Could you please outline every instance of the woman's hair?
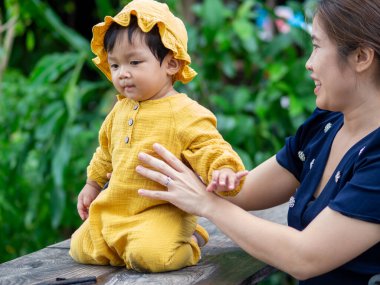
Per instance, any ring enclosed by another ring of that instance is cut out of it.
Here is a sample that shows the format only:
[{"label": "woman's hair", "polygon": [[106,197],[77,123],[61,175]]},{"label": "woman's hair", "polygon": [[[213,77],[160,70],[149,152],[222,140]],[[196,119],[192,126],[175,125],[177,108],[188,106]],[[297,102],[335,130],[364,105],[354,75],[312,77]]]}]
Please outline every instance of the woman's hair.
[{"label": "woman's hair", "polygon": [[149,32],[145,33],[142,31],[138,25],[136,16],[132,15],[131,14],[129,26],[125,27],[118,24],[114,22],[111,24],[104,37],[104,48],[107,52],[107,53],[112,51],[114,47],[116,41],[121,31],[127,30],[129,43],[132,43],[132,37],[135,32],[141,33],[143,39],[155,57],[159,60],[161,64],[166,55],[169,53],[169,49],[164,46],[161,39],[157,25],[154,26]]},{"label": "woman's hair", "polygon": [[317,7],[316,15],[321,22],[325,31],[330,39],[336,42],[338,49],[338,53],[344,61],[350,53],[360,47],[368,47],[373,49],[375,53],[375,58],[378,62],[379,71],[380,69],[380,0],[320,0]]}]

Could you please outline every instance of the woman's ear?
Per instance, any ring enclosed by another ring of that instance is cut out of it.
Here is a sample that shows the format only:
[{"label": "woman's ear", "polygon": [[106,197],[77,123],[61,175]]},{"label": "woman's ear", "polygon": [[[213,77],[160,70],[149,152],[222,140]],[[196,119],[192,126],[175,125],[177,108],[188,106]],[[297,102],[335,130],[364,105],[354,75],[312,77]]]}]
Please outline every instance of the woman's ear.
[{"label": "woman's ear", "polygon": [[175,59],[172,53],[171,53],[166,56],[167,57],[165,62],[166,66],[167,74],[171,76],[175,75],[181,68],[183,63],[182,62],[181,60]]},{"label": "woman's ear", "polygon": [[373,49],[368,47],[358,47],[354,54],[354,62],[356,71],[360,73],[369,69],[372,65],[376,63],[375,60],[375,53]]}]

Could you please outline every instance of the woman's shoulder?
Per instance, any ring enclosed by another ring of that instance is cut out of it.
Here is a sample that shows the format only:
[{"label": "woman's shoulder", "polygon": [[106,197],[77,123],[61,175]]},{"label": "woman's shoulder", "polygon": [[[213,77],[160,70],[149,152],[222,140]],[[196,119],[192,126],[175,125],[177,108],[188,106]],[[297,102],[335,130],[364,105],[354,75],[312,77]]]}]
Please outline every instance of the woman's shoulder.
[{"label": "woman's shoulder", "polygon": [[342,113],[338,112],[333,112],[316,108],[309,118],[302,124],[298,131],[300,133],[304,135],[310,136],[314,136],[315,134],[324,133],[328,131],[333,127],[339,126],[343,121],[343,117]]},{"label": "woman's shoulder", "polygon": [[364,138],[357,144],[360,149],[360,153],[358,161],[359,162],[367,164],[375,161],[379,162],[377,164],[380,171],[380,127],[369,134]]},{"label": "woman's shoulder", "polygon": [[341,122],[343,119],[343,114],[339,112],[334,112],[317,108],[316,108],[310,116],[305,122],[303,125],[316,126],[316,127],[320,126],[324,126],[338,122]]},{"label": "woman's shoulder", "polygon": [[329,130],[334,126],[338,126],[343,120],[343,115],[338,112],[333,112],[316,108],[312,114],[308,118],[297,130],[296,136],[302,139],[309,138],[313,137],[318,134],[325,133]]}]

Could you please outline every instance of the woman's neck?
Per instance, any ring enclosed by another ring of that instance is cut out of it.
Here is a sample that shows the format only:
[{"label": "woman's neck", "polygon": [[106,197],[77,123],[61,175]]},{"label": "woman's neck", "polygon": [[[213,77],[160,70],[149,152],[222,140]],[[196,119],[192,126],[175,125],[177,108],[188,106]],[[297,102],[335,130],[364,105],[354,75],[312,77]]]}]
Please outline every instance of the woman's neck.
[{"label": "woman's neck", "polygon": [[365,135],[376,129],[380,127],[380,95],[374,100],[368,100],[364,102],[355,108],[348,111],[343,111],[344,119],[344,128],[347,133],[352,135],[356,135],[361,133]]}]

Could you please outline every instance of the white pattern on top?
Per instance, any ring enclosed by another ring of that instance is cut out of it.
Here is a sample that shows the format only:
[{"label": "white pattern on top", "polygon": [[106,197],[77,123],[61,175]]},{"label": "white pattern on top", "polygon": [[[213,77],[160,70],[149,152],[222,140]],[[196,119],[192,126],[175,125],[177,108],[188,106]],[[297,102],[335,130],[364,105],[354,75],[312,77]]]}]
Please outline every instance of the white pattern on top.
[{"label": "white pattern on top", "polygon": [[300,160],[304,162],[306,159],[304,152],[300,150],[299,152],[298,150],[298,156]]},{"label": "white pattern on top", "polygon": [[337,183],[339,180],[341,176],[341,172],[339,171],[338,171],[335,176],[335,182]]},{"label": "white pattern on top", "polygon": [[332,124],[331,123],[327,123],[325,126],[324,131],[325,133],[330,130],[330,129],[332,126]]}]

